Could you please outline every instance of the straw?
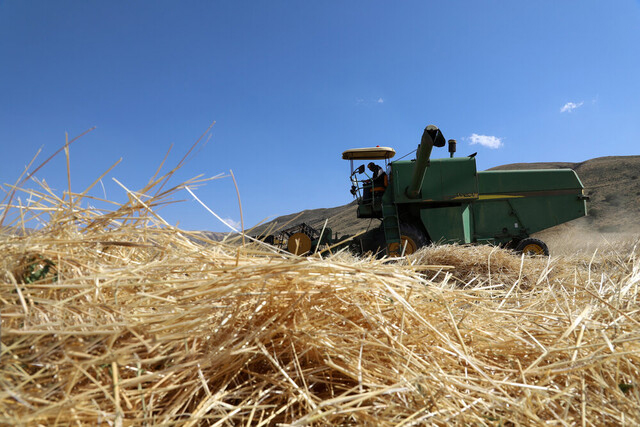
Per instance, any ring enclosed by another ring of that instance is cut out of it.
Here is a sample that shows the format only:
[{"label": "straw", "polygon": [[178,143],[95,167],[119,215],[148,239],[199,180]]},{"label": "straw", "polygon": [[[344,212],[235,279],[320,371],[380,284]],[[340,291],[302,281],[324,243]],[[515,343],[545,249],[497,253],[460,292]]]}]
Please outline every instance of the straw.
[{"label": "straw", "polygon": [[[129,199],[110,210],[81,208],[88,193],[72,193],[64,200],[43,184],[40,188],[7,187],[32,196],[27,206],[9,202],[3,214],[15,219],[14,228],[5,228],[0,241],[0,289],[2,346],[0,364],[0,422],[4,424],[217,425],[472,425],[640,425],[640,270],[639,249],[551,258],[523,258],[507,250],[485,246],[434,245],[396,262],[342,251],[304,258],[272,250],[263,243],[250,243],[240,252],[237,244],[213,241],[168,224],[155,210],[202,177],[175,185],[168,184],[175,167],[139,191],[123,190]],[[35,218],[45,223],[34,230]]]}]

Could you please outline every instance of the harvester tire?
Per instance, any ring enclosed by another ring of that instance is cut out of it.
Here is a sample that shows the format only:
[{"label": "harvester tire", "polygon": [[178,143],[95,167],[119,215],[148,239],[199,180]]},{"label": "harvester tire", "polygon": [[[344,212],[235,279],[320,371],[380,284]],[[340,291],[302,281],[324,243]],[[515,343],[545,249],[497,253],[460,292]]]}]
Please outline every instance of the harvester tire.
[{"label": "harvester tire", "polygon": [[532,238],[525,238],[518,243],[515,249],[516,253],[521,253],[529,256],[531,255],[535,256],[538,255],[549,256],[549,250],[546,244],[542,241],[538,239]]},{"label": "harvester tire", "polygon": [[312,242],[310,237],[306,234],[301,232],[297,232],[289,237],[287,244],[287,248],[289,252],[298,255],[302,255],[310,251],[312,247]]},{"label": "harvester tire", "polygon": [[422,247],[429,244],[429,240],[422,230],[414,225],[407,223],[401,222],[400,225],[401,244],[390,244],[386,251],[389,256],[401,256],[404,252],[404,255],[409,255],[414,253]]}]

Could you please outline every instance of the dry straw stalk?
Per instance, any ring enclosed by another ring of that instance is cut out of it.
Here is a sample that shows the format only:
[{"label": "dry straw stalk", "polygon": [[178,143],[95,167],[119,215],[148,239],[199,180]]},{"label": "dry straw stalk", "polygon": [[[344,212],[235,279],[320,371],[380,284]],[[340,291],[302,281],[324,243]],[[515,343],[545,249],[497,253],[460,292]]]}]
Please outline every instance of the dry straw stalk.
[{"label": "dry straw stalk", "polygon": [[[624,256],[612,251],[589,258],[524,259],[495,247],[432,246],[404,260],[392,261],[340,253],[303,258],[279,253],[256,243],[240,246],[237,241],[216,242],[169,225],[154,211],[192,181],[163,189],[173,169],[107,212],[80,207],[87,193],[59,197],[47,187],[36,189],[15,188],[32,196],[28,207],[12,200],[3,207],[17,213],[0,240],[0,289],[2,325],[0,422],[8,424],[211,425],[425,425],[640,425],[640,316],[638,251],[630,248]],[[38,230],[29,230],[36,218],[45,222]]]}]

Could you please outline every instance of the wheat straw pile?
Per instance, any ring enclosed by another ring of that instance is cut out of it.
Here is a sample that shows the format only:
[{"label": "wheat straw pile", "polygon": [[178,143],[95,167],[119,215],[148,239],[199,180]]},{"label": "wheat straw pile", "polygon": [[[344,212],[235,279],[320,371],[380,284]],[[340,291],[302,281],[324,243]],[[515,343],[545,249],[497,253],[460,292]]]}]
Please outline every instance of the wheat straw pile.
[{"label": "wheat straw pile", "polygon": [[[11,199],[15,220],[0,239],[1,356],[0,423],[15,425],[97,424],[108,425],[450,425],[640,425],[640,263],[637,250],[574,258],[526,259],[493,247],[442,246],[427,248],[405,260],[390,261],[341,253],[299,257],[281,253],[259,243],[213,242],[167,225],[155,209],[187,184],[161,190],[164,175],[109,212],[81,208],[81,194],[58,196],[47,188],[26,190],[34,199],[28,208]],[[36,216],[45,223],[35,231],[26,230]]]}]

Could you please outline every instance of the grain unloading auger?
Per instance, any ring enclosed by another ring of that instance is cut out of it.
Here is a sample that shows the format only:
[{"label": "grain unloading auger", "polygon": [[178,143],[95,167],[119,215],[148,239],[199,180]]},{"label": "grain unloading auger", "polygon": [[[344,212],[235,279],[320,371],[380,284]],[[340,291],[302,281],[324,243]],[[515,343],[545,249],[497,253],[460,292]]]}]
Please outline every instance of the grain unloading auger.
[{"label": "grain unloading auger", "polygon": [[[357,217],[362,218],[376,218],[381,220],[381,226],[360,242],[363,249],[376,251],[378,247],[391,256],[411,253],[430,242],[445,243],[483,243],[501,245],[529,254],[549,255],[548,247],[543,241],[529,237],[533,233],[586,215],[587,211],[583,185],[574,171],[569,169],[477,171],[475,155],[454,158],[456,140],[449,140],[450,158],[430,159],[433,147],[445,147],[446,140],[437,126],[429,125],[425,129],[414,160],[389,161],[396,153],[391,147],[378,147],[353,149],[343,152],[342,158],[351,161],[351,191],[358,203]],[[364,164],[354,169],[354,161],[385,161],[387,178],[386,188],[374,179],[361,180],[357,176],[365,172]]]}]

